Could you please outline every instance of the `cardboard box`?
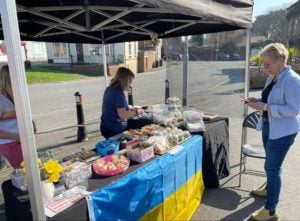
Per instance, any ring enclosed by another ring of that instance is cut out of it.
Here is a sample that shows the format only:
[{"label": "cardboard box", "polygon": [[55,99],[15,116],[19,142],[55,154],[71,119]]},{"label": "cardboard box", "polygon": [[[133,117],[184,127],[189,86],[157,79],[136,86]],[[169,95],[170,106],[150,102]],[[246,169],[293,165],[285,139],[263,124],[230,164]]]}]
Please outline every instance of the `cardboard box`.
[{"label": "cardboard box", "polygon": [[153,145],[152,145],[148,147],[143,149],[139,148],[127,148],[127,156],[129,159],[140,163],[152,158],[153,156],[154,158],[154,149]]}]

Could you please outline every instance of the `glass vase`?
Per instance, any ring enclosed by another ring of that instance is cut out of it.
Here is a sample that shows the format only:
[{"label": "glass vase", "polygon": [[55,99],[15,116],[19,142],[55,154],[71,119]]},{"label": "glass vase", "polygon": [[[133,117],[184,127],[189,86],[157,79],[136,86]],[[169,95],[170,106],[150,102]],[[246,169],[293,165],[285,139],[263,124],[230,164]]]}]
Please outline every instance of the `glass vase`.
[{"label": "glass vase", "polygon": [[55,188],[53,183],[48,181],[49,180],[43,180],[45,181],[41,181],[41,186],[43,201],[46,202],[50,201],[54,196],[54,194]]}]

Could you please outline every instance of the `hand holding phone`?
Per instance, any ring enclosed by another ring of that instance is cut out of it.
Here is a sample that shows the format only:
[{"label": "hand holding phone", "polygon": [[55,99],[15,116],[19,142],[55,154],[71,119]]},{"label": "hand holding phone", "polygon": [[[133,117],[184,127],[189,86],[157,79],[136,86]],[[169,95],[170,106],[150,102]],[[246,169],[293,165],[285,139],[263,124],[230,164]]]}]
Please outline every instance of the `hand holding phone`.
[{"label": "hand holding phone", "polygon": [[246,104],[250,102],[251,101],[247,100],[249,99],[243,96],[239,96],[241,97],[241,101],[245,102],[243,103]]}]

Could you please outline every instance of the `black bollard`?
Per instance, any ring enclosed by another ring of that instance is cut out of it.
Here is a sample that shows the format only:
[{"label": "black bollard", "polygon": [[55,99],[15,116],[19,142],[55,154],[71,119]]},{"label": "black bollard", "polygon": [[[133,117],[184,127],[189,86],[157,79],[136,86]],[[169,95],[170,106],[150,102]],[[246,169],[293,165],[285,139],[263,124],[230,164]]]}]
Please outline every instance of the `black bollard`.
[{"label": "black bollard", "polygon": [[76,126],[78,127],[77,134],[77,142],[85,141],[89,139],[88,138],[86,132],[86,126],[84,120],[84,116],[82,104],[82,95],[78,92],[77,92],[74,94],[76,102],[77,118],[78,125]]},{"label": "black bollard", "polygon": [[132,91],[132,87],[130,84],[128,91],[128,104],[132,106],[133,106],[133,96]]},{"label": "black bollard", "polygon": [[168,90],[170,90],[169,85],[169,80],[166,79],[165,82],[165,104],[167,104],[167,99],[168,99],[170,95],[169,94],[170,91]]}]

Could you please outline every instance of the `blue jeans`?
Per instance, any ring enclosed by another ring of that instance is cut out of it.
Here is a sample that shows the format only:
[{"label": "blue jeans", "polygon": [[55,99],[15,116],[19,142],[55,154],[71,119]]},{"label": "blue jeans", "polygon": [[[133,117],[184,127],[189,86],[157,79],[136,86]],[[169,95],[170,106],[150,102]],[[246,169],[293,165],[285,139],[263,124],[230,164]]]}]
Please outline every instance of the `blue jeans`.
[{"label": "blue jeans", "polygon": [[289,149],[294,142],[297,133],[276,139],[268,139],[269,131],[269,122],[264,120],[262,130],[263,141],[266,153],[265,165],[264,166],[267,176],[267,200],[265,206],[266,209],[270,211],[275,211],[279,200],[280,191],[281,187],[281,182],[282,164],[287,153]]}]

